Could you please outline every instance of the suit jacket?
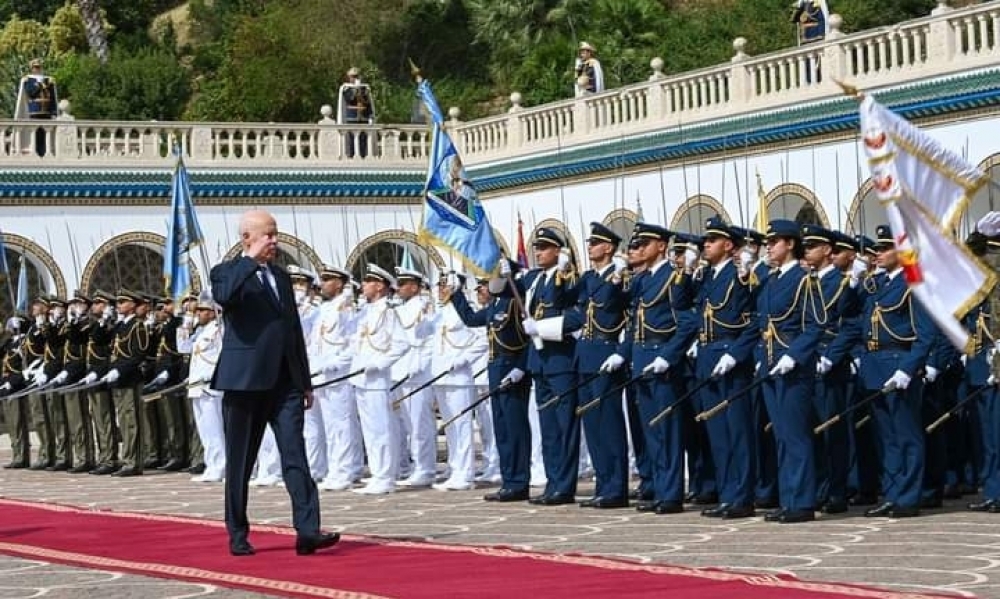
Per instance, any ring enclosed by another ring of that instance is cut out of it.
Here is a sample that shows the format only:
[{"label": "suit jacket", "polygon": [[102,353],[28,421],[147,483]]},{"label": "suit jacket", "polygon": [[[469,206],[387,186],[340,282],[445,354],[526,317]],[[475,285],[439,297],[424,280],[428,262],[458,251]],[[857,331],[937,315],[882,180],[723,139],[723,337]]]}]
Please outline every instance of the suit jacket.
[{"label": "suit jacket", "polygon": [[289,275],[285,270],[274,264],[270,265],[280,300],[276,299],[268,281],[262,281],[257,273],[257,263],[249,257],[243,256],[216,265],[211,271],[212,294],[215,301],[223,308],[224,330],[222,347],[210,387],[222,391],[264,391],[274,389],[280,384],[279,378],[284,364],[291,380],[286,382],[293,388],[303,392],[312,389],[303,331],[296,306]]}]

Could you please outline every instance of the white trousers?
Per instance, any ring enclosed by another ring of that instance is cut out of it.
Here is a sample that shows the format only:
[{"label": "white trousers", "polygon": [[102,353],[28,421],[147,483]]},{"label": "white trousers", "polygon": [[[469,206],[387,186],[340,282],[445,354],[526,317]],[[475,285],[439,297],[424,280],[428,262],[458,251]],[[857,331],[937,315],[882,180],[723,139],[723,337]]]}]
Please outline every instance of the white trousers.
[{"label": "white trousers", "polygon": [[205,478],[222,478],[225,473],[226,456],[222,412],[222,392],[204,389],[200,396],[190,398],[197,432],[204,448]]},{"label": "white trousers", "polygon": [[326,479],[339,483],[351,483],[361,478],[364,465],[364,458],[362,436],[357,404],[354,395],[354,388],[348,384],[342,383],[317,390],[316,400],[321,411],[325,432],[327,470]]},{"label": "white trousers", "polygon": [[[500,473],[498,452],[494,430],[491,407],[492,397],[478,405],[474,412],[479,431],[481,445],[482,471],[484,475],[489,476]],[[489,390],[488,386],[477,386],[475,392],[477,398]]]},{"label": "white trousers", "polygon": [[[473,435],[473,415],[471,411],[449,425],[444,431],[447,445],[447,462],[449,474],[448,480],[457,483],[473,483],[475,475],[475,459]],[[435,389],[442,421],[448,421],[470,405],[473,400],[473,388],[462,386],[440,386]]]},{"label": "white trousers", "polygon": [[529,401],[528,412],[531,440],[530,483],[532,487],[544,486],[547,482],[547,477],[542,456],[540,423],[534,386],[532,386]]},{"label": "white trousers", "polygon": [[316,405],[317,397],[314,397],[314,406],[304,412],[304,425],[303,432],[306,454],[311,476],[315,480],[321,480],[326,477],[328,468],[327,459],[327,450],[324,420],[322,410]]},{"label": "white trousers", "polygon": [[[409,455],[413,462],[413,469],[410,475],[411,479],[434,479],[437,473],[436,468],[437,449],[436,444],[436,426],[434,414],[434,395],[433,390],[429,387],[410,396],[401,403],[400,410],[408,418],[409,440]],[[403,396],[411,393],[420,385],[403,385]]]},{"label": "white trousers", "polygon": [[388,490],[395,488],[395,481],[398,469],[399,453],[399,420],[392,410],[389,392],[383,388],[379,390],[356,388],[355,392],[362,433],[366,450],[371,479],[369,486]]}]

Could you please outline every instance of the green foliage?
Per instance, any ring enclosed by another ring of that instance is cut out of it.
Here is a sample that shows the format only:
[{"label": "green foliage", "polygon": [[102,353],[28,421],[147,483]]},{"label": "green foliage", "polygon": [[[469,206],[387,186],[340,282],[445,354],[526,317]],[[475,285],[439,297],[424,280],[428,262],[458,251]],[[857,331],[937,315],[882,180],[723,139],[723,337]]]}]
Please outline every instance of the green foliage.
[{"label": "green foliage", "polygon": [[27,19],[21,19],[15,14],[0,31],[0,55],[15,54],[34,56],[43,56],[48,48],[50,38],[46,27],[38,21]]},{"label": "green foliage", "polygon": [[95,57],[81,54],[75,55],[66,60],[56,73],[62,95],[72,100],[74,113],[78,118],[120,120],[175,120],[179,118],[190,96],[189,75],[171,53],[157,49],[144,49],[134,53],[114,52],[107,65],[102,66]]},{"label": "green foliage", "polygon": [[66,0],[0,0],[0,22],[6,21],[15,15],[27,16],[40,22],[48,21],[63,4]]},{"label": "green foliage", "polygon": [[78,52],[85,52],[89,50],[84,24],[79,12],[75,5],[68,2],[55,12],[49,23],[48,31],[51,39],[51,53],[57,55]]}]

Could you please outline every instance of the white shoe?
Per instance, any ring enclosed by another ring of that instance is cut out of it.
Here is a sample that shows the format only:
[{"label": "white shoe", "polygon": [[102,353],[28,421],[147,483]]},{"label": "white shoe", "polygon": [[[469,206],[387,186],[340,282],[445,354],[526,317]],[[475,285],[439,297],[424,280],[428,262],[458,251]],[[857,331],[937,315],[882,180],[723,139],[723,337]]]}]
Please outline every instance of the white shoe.
[{"label": "white shoe", "polygon": [[454,491],[469,490],[475,488],[472,483],[461,481],[457,481],[449,479],[441,483],[432,484],[432,488],[439,491]]},{"label": "white shoe", "polygon": [[343,491],[351,488],[353,485],[350,481],[346,481],[329,479],[325,479],[317,485],[320,490],[331,491]]},{"label": "white shoe", "polygon": [[501,482],[502,478],[499,472],[488,471],[481,474],[475,477],[475,482],[487,483],[496,484]]},{"label": "white shoe", "polygon": [[430,487],[434,482],[434,478],[430,477],[414,477],[412,476],[397,482],[398,485],[406,487]]},{"label": "white shoe", "polygon": [[395,491],[394,487],[383,485],[372,485],[370,484],[363,487],[350,490],[354,493],[365,495],[377,495],[393,493]]},{"label": "white shoe", "polygon": [[250,481],[249,486],[257,487],[274,486],[282,482],[281,478],[274,476],[265,476],[263,477],[259,477]]},{"label": "white shoe", "polygon": [[213,483],[218,483],[223,481],[224,477],[221,475],[214,475],[206,472],[200,475],[194,476],[191,479],[192,482]]}]

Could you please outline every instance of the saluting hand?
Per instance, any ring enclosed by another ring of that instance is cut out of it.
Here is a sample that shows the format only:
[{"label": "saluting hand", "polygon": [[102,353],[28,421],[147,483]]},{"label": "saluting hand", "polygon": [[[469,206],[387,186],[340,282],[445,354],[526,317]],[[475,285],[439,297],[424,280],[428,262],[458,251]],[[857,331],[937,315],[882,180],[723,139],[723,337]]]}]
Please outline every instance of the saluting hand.
[{"label": "saluting hand", "polygon": [[273,254],[276,247],[276,240],[265,235],[261,235],[252,241],[246,249],[246,254],[255,261],[259,263],[268,261]]}]

